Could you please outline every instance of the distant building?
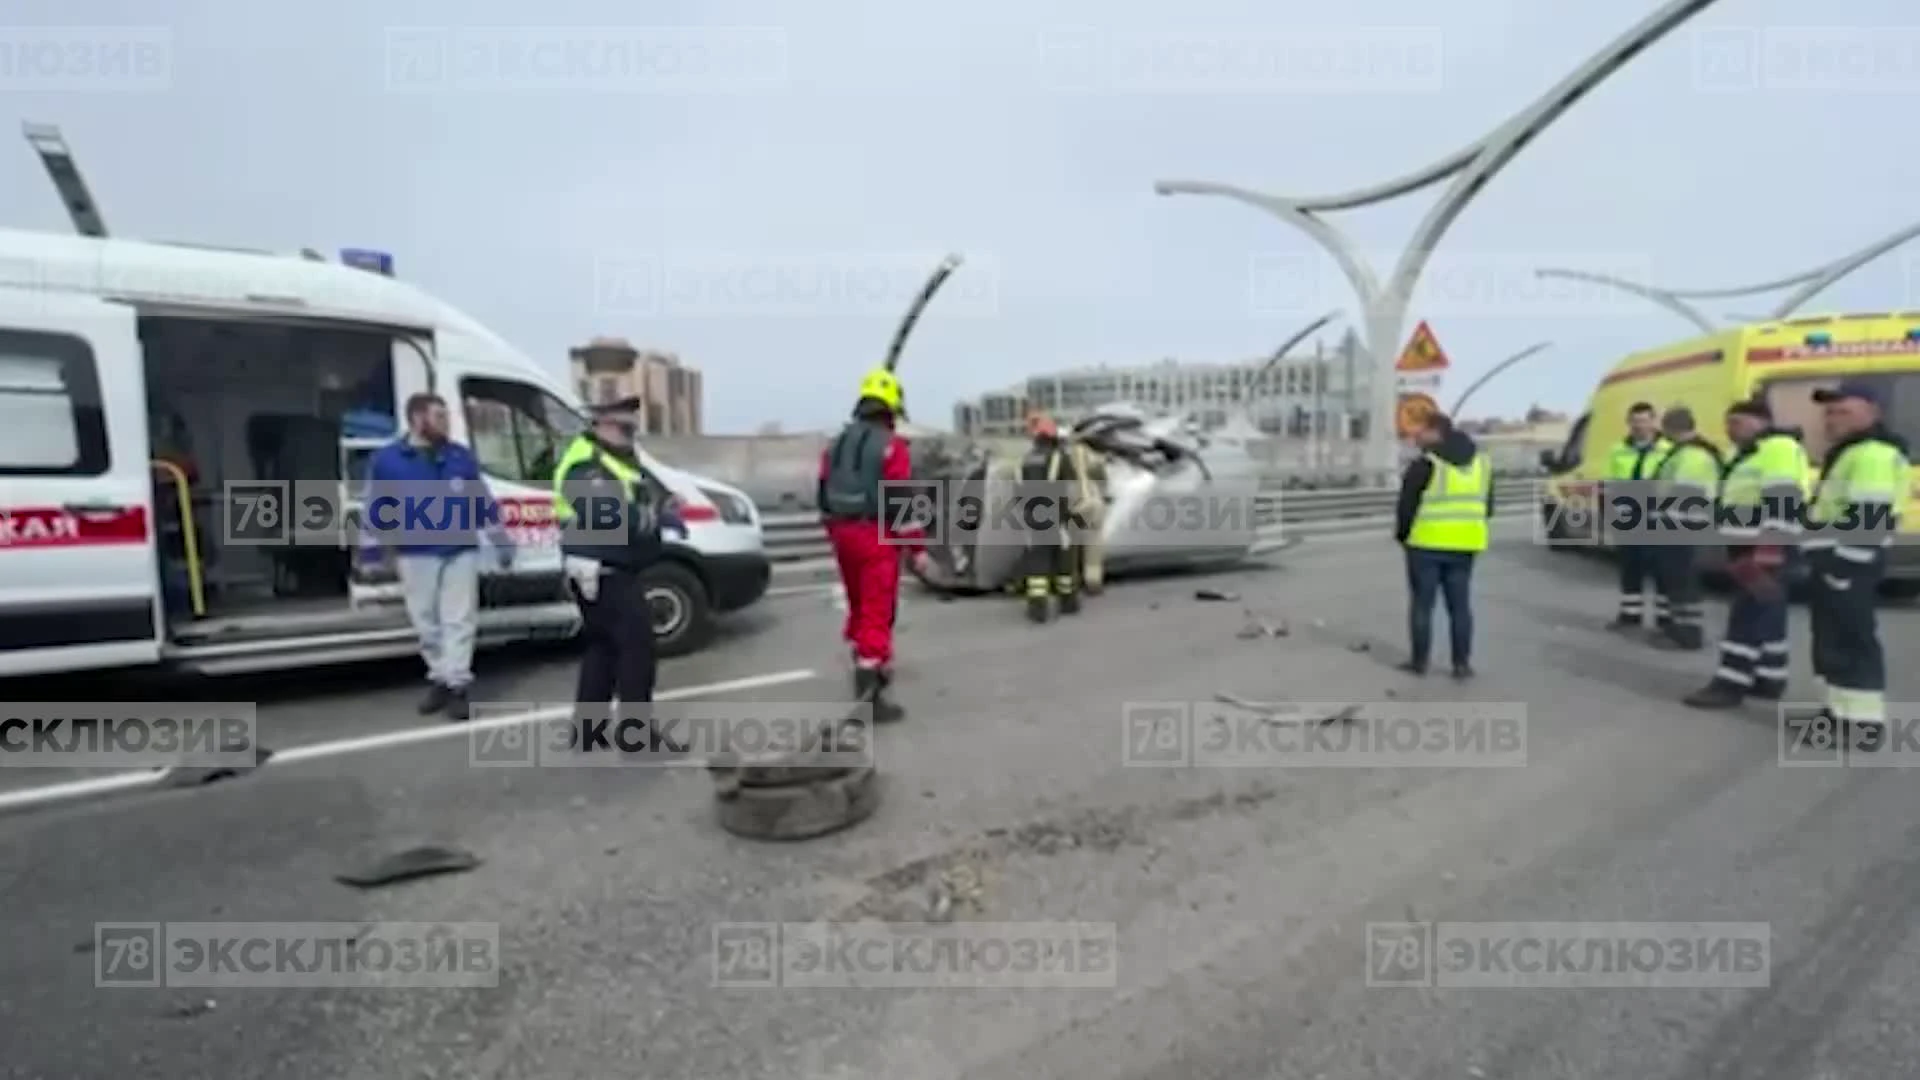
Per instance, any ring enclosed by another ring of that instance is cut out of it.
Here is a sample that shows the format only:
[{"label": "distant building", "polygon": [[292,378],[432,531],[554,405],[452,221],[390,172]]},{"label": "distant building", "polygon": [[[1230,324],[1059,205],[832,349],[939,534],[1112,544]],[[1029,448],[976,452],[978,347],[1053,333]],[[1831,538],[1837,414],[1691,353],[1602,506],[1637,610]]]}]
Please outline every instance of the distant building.
[{"label": "distant building", "polygon": [[570,350],[570,368],[580,399],[589,404],[603,404],[632,396],[641,400],[642,433],[652,435],[697,435],[702,433],[702,383],[700,371],[681,364],[676,354],[638,349],[622,338],[599,337]]},{"label": "distant building", "polygon": [[1028,408],[1045,409],[1063,423],[1072,423],[1105,405],[1128,401],[1146,408],[1193,413],[1204,427],[1221,427],[1234,417],[1247,416],[1264,433],[1296,437],[1320,434],[1333,438],[1363,438],[1370,391],[1368,366],[1358,361],[1358,342],[1350,335],[1333,351],[1318,347],[1310,357],[1291,357],[1269,367],[1265,359],[1223,364],[1181,363],[1170,359],[1154,365],[1076,369],[1032,377],[1021,384],[954,406],[954,428],[960,435],[995,437],[1022,434]]}]

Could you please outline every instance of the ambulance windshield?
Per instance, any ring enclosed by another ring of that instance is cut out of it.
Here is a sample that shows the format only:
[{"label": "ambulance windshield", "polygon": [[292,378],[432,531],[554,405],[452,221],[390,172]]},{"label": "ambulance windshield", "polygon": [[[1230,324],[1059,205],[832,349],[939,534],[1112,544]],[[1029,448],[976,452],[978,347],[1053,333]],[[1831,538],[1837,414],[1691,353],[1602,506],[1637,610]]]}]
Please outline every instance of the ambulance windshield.
[{"label": "ambulance windshield", "polygon": [[1816,464],[1822,461],[1828,444],[1822,421],[1822,407],[1810,399],[1815,389],[1836,387],[1842,378],[1870,383],[1880,391],[1884,402],[1883,419],[1886,426],[1907,441],[1911,452],[1920,452],[1920,372],[1895,372],[1874,374],[1840,373],[1827,377],[1782,379],[1769,382],[1766,387],[1767,399],[1779,427],[1799,427],[1809,455]]}]

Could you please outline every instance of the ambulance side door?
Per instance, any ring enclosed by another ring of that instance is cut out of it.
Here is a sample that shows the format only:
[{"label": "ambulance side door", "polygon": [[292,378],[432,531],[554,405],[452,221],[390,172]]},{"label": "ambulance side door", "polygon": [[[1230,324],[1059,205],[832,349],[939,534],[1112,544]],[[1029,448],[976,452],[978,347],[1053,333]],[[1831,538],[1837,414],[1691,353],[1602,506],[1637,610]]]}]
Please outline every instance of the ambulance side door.
[{"label": "ambulance side door", "polygon": [[0,289],[0,677],[145,664],[158,661],[164,632],[149,459],[143,357],[133,309],[95,298],[54,292]]}]

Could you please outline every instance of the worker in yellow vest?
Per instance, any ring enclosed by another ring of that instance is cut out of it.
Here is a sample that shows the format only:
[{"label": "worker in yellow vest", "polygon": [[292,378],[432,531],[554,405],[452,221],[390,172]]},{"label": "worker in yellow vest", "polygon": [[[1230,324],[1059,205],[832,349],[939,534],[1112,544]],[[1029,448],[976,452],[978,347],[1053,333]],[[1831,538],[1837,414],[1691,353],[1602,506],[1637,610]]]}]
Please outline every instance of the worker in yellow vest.
[{"label": "worker in yellow vest", "polygon": [[1455,428],[1448,416],[1435,412],[1413,434],[1422,455],[1410,463],[1404,473],[1396,512],[1396,538],[1405,549],[1410,604],[1409,613],[1410,656],[1400,669],[1418,676],[1426,673],[1432,638],[1433,611],[1437,598],[1444,597],[1448,615],[1453,678],[1471,678],[1472,620],[1470,586],[1475,557],[1488,548],[1492,511],[1492,471],[1489,460],[1469,436]]},{"label": "worker in yellow vest", "polygon": [[[1645,401],[1632,404],[1627,412],[1628,435],[1612,449],[1607,462],[1606,482],[1629,500],[1642,501],[1646,488],[1654,479],[1656,468],[1673,446],[1659,431],[1659,418],[1654,406]],[[1637,631],[1645,625],[1645,591],[1649,585],[1655,586],[1657,623],[1663,631],[1670,622],[1669,600],[1658,588],[1658,562],[1655,549],[1645,544],[1642,538],[1623,537],[1614,542],[1619,563],[1619,593],[1617,614],[1610,626],[1614,630]],[[1606,520],[1614,520],[1611,510]]]},{"label": "worker in yellow vest", "polygon": [[1813,392],[1814,401],[1824,406],[1824,424],[1830,443],[1810,501],[1807,533],[1802,546],[1809,563],[1809,609],[1812,624],[1813,664],[1817,679],[1824,684],[1824,716],[1837,735],[1866,750],[1880,750],[1886,735],[1886,663],[1877,629],[1876,600],[1889,549],[1909,500],[1910,466],[1905,440],[1882,423],[1883,398],[1879,387],[1865,378]]},{"label": "worker in yellow vest", "polygon": [[648,713],[654,694],[657,665],[651,607],[642,576],[664,556],[663,531],[686,535],[686,526],[659,497],[639,460],[637,444],[639,399],[629,398],[593,408],[593,428],[575,438],[556,463],[552,484],[556,522],[559,527],[567,587],[582,614],[585,649],[577,678],[574,722],[580,725],[580,748],[594,749],[589,731],[603,731],[612,722],[611,703],[619,699],[619,730],[643,725],[650,731],[643,744],[651,751],[686,752],[663,728],[655,728]]}]

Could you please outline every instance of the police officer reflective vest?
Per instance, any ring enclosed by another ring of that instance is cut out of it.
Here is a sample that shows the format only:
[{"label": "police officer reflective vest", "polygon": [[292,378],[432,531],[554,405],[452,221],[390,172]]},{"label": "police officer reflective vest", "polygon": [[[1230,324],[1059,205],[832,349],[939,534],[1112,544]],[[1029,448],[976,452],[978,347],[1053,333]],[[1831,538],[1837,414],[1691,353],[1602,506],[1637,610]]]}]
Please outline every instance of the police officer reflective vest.
[{"label": "police officer reflective vest", "polygon": [[1491,470],[1488,455],[1478,451],[1466,467],[1457,467],[1433,454],[1427,455],[1432,470],[1416,510],[1406,542],[1407,547],[1427,550],[1476,553],[1487,550],[1489,542],[1487,507],[1491,483]]},{"label": "police officer reflective vest", "polygon": [[820,489],[820,508],[824,516],[841,519],[878,520],[882,517],[882,490],[886,456],[894,434],[884,424],[858,419],[844,427],[829,449],[827,470]]},{"label": "police officer reflective vest", "polygon": [[653,496],[642,469],[605,449],[590,434],[576,436],[556,465],[553,476],[554,521],[560,529],[564,553],[618,567],[642,569],[658,560],[662,545],[652,504]]},{"label": "police officer reflective vest", "polygon": [[1737,453],[1726,469],[1719,493],[1720,532],[1737,543],[1795,543],[1803,529],[1800,517],[1806,494],[1809,458],[1799,441],[1786,433],[1770,430],[1760,435],[1751,445]]},{"label": "police officer reflective vest", "polygon": [[1720,453],[1714,445],[1696,436],[1673,444],[1652,471],[1657,495],[1663,500],[1674,499],[1670,513],[1673,525],[1701,530],[1711,527],[1713,501],[1720,484],[1722,465]]},{"label": "police officer reflective vest", "polygon": [[1657,436],[1643,447],[1634,443],[1628,438],[1615,446],[1610,456],[1607,478],[1616,481],[1636,481],[1652,478],[1658,463],[1672,448],[1672,444],[1663,436]]},{"label": "police officer reflective vest", "polygon": [[1807,515],[1812,534],[1804,542],[1805,549],[1830,551],[1839,558],[1862,565],[1872,563],[1883,548],[1891,544],[1909,498],[1909,462],[1903,450],[1877,428],[1832,447],[1815,487]]}]

